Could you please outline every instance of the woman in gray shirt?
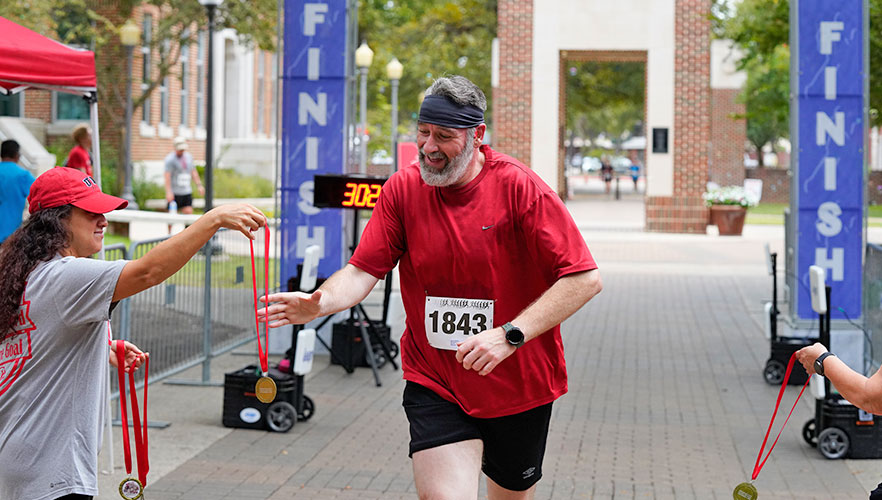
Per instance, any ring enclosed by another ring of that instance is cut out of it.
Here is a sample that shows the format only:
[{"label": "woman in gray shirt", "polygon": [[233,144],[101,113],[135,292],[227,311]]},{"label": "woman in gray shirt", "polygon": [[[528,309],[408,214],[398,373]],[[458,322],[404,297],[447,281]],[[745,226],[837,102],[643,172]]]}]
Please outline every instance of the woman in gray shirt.
[{"label": "woman in gray shirt", "polygon": [[[111,262],[87,258],[101,249],[106,220],[105,213],[126,207],[127,201],[103,193],[91,177],[75,169],[54,168],[39,176],[31,187],[29,199],[30,218],[0,246],[0,423],[0,499],[87,499],[97,495],[97,457],[101,442],[108,372],[102,365],[117,360],[110,353],[108,320],[114,303],[164,281],[182,267],[221,227],[238,230],[253,240],[252,232],[267,223],[264,215],[251,205],[224,205],[206,213],[187,229],[162,243],[137,260]],[[136,346],[127,342],[125,362],[127,370],[135,370],[146,357]]]}]

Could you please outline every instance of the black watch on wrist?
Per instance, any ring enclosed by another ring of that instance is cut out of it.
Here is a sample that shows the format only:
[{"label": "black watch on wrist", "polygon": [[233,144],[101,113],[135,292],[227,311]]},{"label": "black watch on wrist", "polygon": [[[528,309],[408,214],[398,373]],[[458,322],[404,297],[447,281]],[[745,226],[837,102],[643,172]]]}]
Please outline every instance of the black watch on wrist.
[{"label": "black watch on wrist", "polygon": [[817,374],[823,376],[825,375],[824,369],[823,362],[828,356],[835,356],[835,354],[828,352],[824,352],[815,360],[814,365],[814,369]]},{"label": "black watch on wrist", "polygon": [[502,329],[504,330],[506,339],[509,343],[517,348],[523,345],[525,341],[525,336],[521,329],[509,322],[502,325]]}]

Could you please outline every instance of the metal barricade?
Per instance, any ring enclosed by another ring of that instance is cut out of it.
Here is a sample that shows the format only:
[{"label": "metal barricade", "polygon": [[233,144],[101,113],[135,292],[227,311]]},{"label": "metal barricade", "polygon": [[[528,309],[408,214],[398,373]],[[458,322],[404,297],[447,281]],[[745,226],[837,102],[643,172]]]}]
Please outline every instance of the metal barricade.
[{"label": "metal barricade", "polygon": [[[176,273],[162,283],[122,301],[113,315],[112,326],[116,337],[129,340],[150,353],[150,379],[152,383],[199,364],[209,363],[212,358],[256,339],[249,240],[237,231],[222,230]],[[264,231],[257,231],[254,246],[259,295],[264,293]],[[168,238],[163,238],[133,242],[124,256],[129,260],[138,259]],[[211,322],[204,322],[205,296],[206,291],[205,270],[206,255],[211,252]],[[276,259],[271,256],[269,288],[271,292],[279,289]],[[105,260],[115,260],[122,256],[116,245],[105,249]],[[112,398],[118,398],[118,391],[114,380]],[[139,369],[136,378],[140,387],[143,374]]]},{"label": "metal barricade", "polygon": [[868,244],[866,250],[866,257],[864,269],[864,288],[863,307],[864,327],[870,336],[871,340],[873,371],[882,364],[882,245]]}]

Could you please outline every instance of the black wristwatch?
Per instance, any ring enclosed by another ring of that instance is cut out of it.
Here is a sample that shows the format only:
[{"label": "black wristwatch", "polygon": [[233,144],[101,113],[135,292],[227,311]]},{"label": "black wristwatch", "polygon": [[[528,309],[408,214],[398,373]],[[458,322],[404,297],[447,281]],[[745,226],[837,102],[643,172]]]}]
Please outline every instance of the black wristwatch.
[{"label": "black wristwatch", "polygon": [[829,356],[835,356],[835,354],[828,352],[824,352],[815,360],[814,365],[814,369],[817,374],[823,376],[825,375],[823,363],[825,359]]},{"label": "black wristwatch", "polygon": [[502,325],[505,335],[506,340],[517,348],[523,345],[525,341],[525,336],[521,329],[509,322]]}]

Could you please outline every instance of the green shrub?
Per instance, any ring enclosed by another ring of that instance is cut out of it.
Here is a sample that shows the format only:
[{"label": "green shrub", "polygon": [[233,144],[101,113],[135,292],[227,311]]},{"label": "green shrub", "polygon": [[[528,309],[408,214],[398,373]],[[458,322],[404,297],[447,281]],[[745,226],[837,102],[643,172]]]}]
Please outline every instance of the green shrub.
[{"label": "green shrub", "polygon": [[141,165],[138,169],[137,174],[133,175],[132,190],[134,198],[140,209],[146,209],[146,201],[150,199],[165,199],[165,190],[164,186],[147,180],[145,168]]},{"label": "green shrub", "polygon": [[[249,176],[245,176],[232,169],[228,169],[214,168],[213,173],[214,198],[265,198],[272,197],[274,189],[272,182],[259,176],[253,175]],[[205,175],[203,166],[197,166],[201,180],[205,183]],[[198,195],[198,191],[194,191],[194,195]]]}]

